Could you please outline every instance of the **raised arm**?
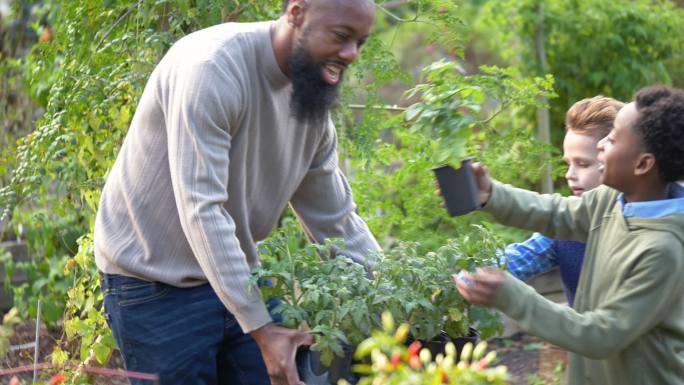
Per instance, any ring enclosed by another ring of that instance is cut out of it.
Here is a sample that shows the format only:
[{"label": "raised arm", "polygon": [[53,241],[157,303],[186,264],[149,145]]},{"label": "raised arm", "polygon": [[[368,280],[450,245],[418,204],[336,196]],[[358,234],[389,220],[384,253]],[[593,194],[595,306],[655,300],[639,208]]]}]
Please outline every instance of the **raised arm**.
[{"label": "raised arm", "polygon": [[597,189],[585,193],[581,198],[573,197],[564,197],[558,194],[542,195],[534,192],[512,187],[493,180],[481,164],[474,164],[473,168],[480,192],[480,200],[483,205],[482,210],[491,214],[500,223],[542,233],[554,239],[561,239],[574,240],[586,242],[589,232],[594,202]]}]

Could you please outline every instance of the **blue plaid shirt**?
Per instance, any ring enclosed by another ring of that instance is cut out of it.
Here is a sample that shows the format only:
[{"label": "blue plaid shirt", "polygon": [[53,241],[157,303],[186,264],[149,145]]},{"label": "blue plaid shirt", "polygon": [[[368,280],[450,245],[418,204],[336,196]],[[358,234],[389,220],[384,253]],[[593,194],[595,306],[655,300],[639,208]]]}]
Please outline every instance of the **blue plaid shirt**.
[{"label": "blue plaid shirt", "polygon": [[512,275],[523,281],[540,274],[550,271],[556,267],[560,269],[561,280],[568,302],[572,307],[580,275],[586,245],[580,242],[572,241],[553,240],[536,232],[531,238],[524,242],[509,245],[499,256],[501,264],[505,264]]},{"label": "blue plaid shirt", "polygon": [[558,261],[554,246],[555,241],[538,233],[534,233],[528,240],[520,243],[515,243],[508,245],[499,257],[502,265],[506,265],[509,272],[518,279],[525,281],[533,277],[549,271],[558,266]]},{"label": "blue plaid shirt", "polygon": [[[534,233],[532,237],[523,242],[511,244],[504,249],[497,253],[499,260],[499,266],[506,266],[508,271],[519,280],[525,281],[533,277],[547,272],[557,267],[560,269],[561,279],[568,303],[572,306],[579,279],[585,248],[585,243],[573,241],[561,241],[548,238],[538,233]],[[467,284],[471,284],[462,271],[457,276]]]},{"label": "blue plaid shirt", "polygon": [[[521,243],[516,243],[510,244],[503,250],[498,252],[499,266],[506,266],[507,270],[516,278],[520,280],[525,281],[533,277],[549,271],[558,266],[557,257],[553,245],[555,241],[538,233],[534,233],[532,237]],[[459,272],[459,277],[464,279],[463,272]]]}]

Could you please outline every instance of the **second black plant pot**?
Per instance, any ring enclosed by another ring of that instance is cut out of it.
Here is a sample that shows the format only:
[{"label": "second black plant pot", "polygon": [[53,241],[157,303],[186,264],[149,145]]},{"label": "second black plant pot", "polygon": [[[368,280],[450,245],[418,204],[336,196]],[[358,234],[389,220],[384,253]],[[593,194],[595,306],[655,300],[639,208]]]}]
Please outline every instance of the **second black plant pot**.
[{"label": "second black plant pot", "polygon": [[301,349],[297,354],[296,360],[299,376],[301,381],[308,385],[336,385],[340,379],[344,379],[353,384],[358,380],[352,372],[352,359],[354,347],[347,345],[343,346],[344,355],[341,357],[335,355],[329,367],[325,366],[320,360],[320,353],[306,349]]},{"label": "second black plant pot", "polygon": [[354,351],[354,347],[347,345],[343,345],[344,357],[335,356],[330,366],[329,371],[329,381],[335,385],[341,379],[345,379],[349,381],[353,374],[352,371],[352,359]]},{"label": "second black plant pot", "polygon": [[452,338],[444,331],[443,331],[437,336],[426,342],[424,345],[431,353],[433,358],[438,354],[445,354],[445,347],[448,342],[453,342],[456,348],[456,358],[460,358],[461,352],[466,343],[471,342],[474,346],[479,342],[480,334],[478,330],[470,326],[468,336]]}]

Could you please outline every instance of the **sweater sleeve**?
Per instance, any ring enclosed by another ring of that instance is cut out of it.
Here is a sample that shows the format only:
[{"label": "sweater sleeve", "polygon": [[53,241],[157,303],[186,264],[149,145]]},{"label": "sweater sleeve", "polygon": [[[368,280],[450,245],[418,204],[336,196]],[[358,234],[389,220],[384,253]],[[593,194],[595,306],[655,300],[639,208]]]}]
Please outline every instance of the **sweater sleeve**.
[{"label": "sweater sleeve", "polygon": [[227,184],[229,180],[229,156],[231,144],[231,123],[237,121],[241,105],[239,84],[226,70],[209,61],[205,61],[174,68],[166,83],[167,87],[160,99],[164,106],[168,140],[169,163],[173,190],[182,228],[194,255],[212,287],[226,307],[236,318],[244,332],[249,332],[271,322],[271,318],[257,291],[248,287],[250,269],[235,233],[236,224],[224,207],[228,199]]},{"label": "sweater sleeve", "polygon": [[552,302],[539,295],[533,288],[507,274],[506,280],[499,290],[494,306],[518,322],[525,329],[563,348],[593,359],[604,359],[622,350],[665,319],[670,312],[674,303],[681,294],[683,286],[680,275],[682,264],[675,252],[663,250],[662,246],[653,245],[644,250],[628,277],[622,282],[616,295],[603,299],[594,310],[579,313],[570,307]]},{"label": "sweater sleeve", "polygon": [[590,229],[592,206],[598,189],[592,190],[583,194],[581,198],[575,197],[564,197],[558,194],[551,194],[541,195],[535,192],[516,188],[493,181],[492,193],[489,200],[482,210],[492,214],[495,219],[502,224],[535,231],[554,239],[573,240],[586,242]]},{"label": "sweater sleeve", "polygon": [[365,223],[357,214],[351,190],[345,177],[338,166],[338,155],[336,149],[336,137],[333,123],[329,121],[327,129],[309,170],[291,200],[291,205],[301,221],[309,237],[318,243],[322,242],[327,238],[342,238],[344,242],[343,254],[368,268],[372,267],[373,262],[367,258],[374,252],[379,250],[379,245]]}]

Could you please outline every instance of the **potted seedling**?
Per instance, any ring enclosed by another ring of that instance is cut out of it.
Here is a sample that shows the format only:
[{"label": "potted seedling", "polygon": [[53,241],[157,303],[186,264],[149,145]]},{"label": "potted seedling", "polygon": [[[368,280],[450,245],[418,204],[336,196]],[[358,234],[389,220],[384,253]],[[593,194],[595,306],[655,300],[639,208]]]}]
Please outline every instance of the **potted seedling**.
[{"label": "potted seedling", "polygon": [[351,359],[355,345],[369,336],[371,330],[379,324],[379,313],[372,313],[373,293],[370,277],[364,267],[343,256],[335,256],[344,248],[340,241],[329,241],[323,245],[310,244],[303,240],[300,232],[292,226],[286,225],[280,232],[258,246],[262,263],[253,273],[252,284],[269,281],[268,285],[260,284],[262,297],[266,300],[276,297],[280,303],[272,310],[283,326],[308,330],[315,335],[316,339],[309,352],[302,353],[314,362],[303,365],[318,377],[327,372],[327,382],[334,383],[351,375]]}]

